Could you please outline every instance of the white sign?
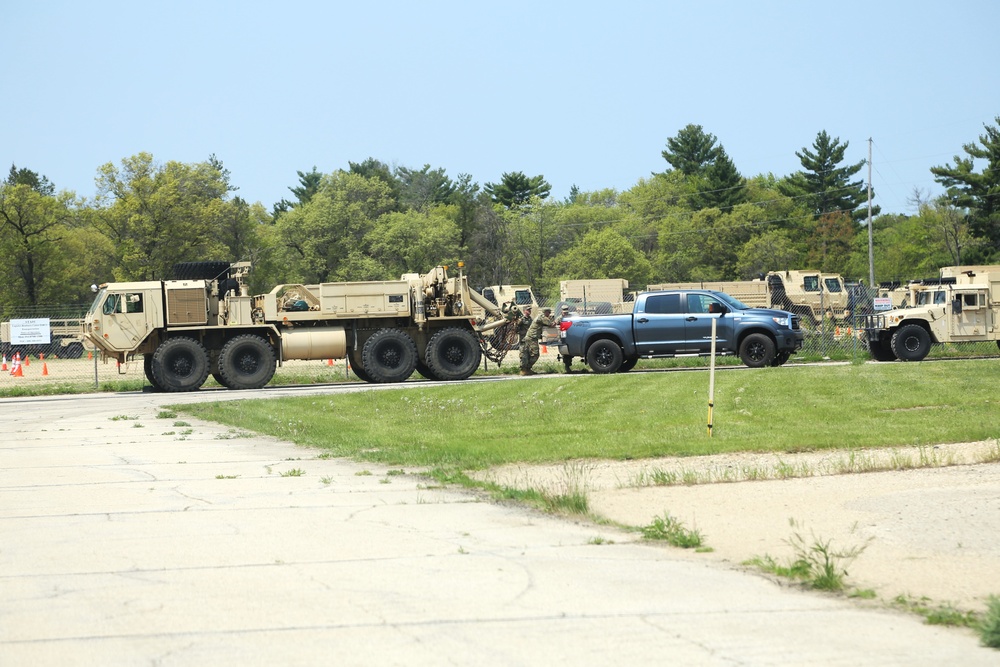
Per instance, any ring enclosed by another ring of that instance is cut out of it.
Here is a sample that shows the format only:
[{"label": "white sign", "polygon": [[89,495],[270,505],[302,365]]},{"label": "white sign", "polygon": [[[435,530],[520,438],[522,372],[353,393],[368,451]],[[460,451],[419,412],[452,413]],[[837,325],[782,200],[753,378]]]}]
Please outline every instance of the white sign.
[{"label": "white sign", "polygon": [[883,311],[892,310],[892,305],[891,298],[885,297],[875,297],[873,300],[873,306],[875,311]]},{"label": "white sign", "polygon": [[37,318],[33,319],[10,320],[10,343],[15,345],[20,344],[51,344],[51,339],[50,322],[49,318]]}]

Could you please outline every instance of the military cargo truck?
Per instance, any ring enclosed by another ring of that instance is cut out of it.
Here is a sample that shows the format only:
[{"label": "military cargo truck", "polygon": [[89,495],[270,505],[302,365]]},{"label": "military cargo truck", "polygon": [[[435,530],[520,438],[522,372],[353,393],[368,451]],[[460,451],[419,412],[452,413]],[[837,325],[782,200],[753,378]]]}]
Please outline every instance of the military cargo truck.
[{"label": "military cargo truck", "polygon": [[647,287],[648,291],[668,289],[705,289],[724,292],[751,307],[782,309],[799,315],[817,325],[824,318],[842,320],[850,317],[849,298],[842,276],[807,270],[770,271],[756,279],[747,281],[712,281],[654,284]]},{"label": "military cargo truck", "polygon": [[570,305],[572,311],[581,314],[607,314],[631,312],[634,301],[634,293],[628,291],[630,283],[624,279],[578,279],[560,281],[560,297],[561,303],[566,303]]},{"label": "military cargo truck", "polygon": [[879,361],[919,361],[927,356],[933,343],[997,341],[1000,346],[1000,266],[958,266],[941,268],[941,278],[910,281],[907,300],[910,306],[867,316],[864,320],[864,335],[872,358]]},{"label": "military cargo truck", "polygon": [[[469,288],[460,263],[457,277],[450,277],[446,266],[439,266],[426,274],[409,274],[397,281],[382,281],[278,285],[266,294],[249,296],[245,280],[251,268],[248,263],[205,262],[187,266],[180,279],[102,284],[84,322],[84,336],[97,347],[104,358],[123,362],[142,354],[146,377],[156,389],[173,392],[197,390],[211,374],[220,384],[231,389],[261,388],[271,380],[277,364],[289,360],[348,359],[356,376],[368,382],[401,382],[415,371],[435,380],[460,380],[470,377],[480,364],[484,350],[482,333],[516,326],[520,311],[510,309],[506,312]],[[477,323],[471,306],[475,301],[487,315]]]}]

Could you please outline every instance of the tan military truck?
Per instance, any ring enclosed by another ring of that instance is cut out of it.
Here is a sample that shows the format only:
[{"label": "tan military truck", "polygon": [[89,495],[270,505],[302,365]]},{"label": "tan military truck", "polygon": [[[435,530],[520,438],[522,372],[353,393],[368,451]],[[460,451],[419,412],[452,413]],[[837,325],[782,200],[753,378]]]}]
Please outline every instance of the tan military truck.
[{"label": "tan military truck", "polygon": [[678,289],[706,289],[724,292],[751,307],[770,308],[785,310],[799,315],[817,325],[823,318],[842,320],[850,317],[849,295],[841,275],[807,270],[770,271],[756,279],[747,281],[712,281],[656,284],[647,286],[647,290]]},{"label": "tan military truck", "polygon": [[908,306],[868,316],[864,320],[864,336],[872,358],[879,361],[919,361],[926,357],[933,343],[945,343],[995,341],[1000,345],[1000,266],[958,266],[941,268],[941,278],[912,281],[908,284]]},{"label": "tan military truck", "polygon": [[[484,351],[482,332],[516,327],[518,311],[503,311],[469,287],[460,263],[457,277],[448,276],[448,267],[439,266],[426,274],[410,274],[397,281],[383,281],[278,285],[266,294],[250,296],[244,280],[250,269],[249,263],[206,262],[189,265],[176,280],[102,284],[84,322],[84,333],[105,358],[125,362],[141,353],[147,378],[156,389],[175,392],[197,390],[210,374],[221,384],[231,389],[261,388],[271,380],[277,364],[288,360],[349,359],[355,375],[368,382],[401,382],[415,371],[435,380],[465,380],[479,367]],[[486,319],[477,322],[471,310],[474,301],[487,313]]]}]

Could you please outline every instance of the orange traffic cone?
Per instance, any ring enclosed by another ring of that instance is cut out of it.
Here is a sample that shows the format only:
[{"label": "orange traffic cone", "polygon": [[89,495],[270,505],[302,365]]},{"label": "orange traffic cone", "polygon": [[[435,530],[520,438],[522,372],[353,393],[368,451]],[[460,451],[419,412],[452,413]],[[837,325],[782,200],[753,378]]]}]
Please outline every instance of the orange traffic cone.
[{"label": "orange traffic cone", "polygon": [[327,365],[329,366],[333,366],[333,360],[331,357],[328,361]]},{"label": "orange traffic cone", "polygon": [[23,377],[23,371],[21,365],[21,361],[19,352],[16,352],[14,356],[11,371],[11,375],[14,377]]},{"label": "orange traffic cone", "polygon": [[93,358],[93,352],[88,350],[87,356],[88,360],[92,360]]},{"label": "orange traffic cone", "polygon": [[25,354],[23,360],[23,365],[25,366],[29,366],[30,364],[30,356],[29,354]]},{"label": "orange traffic cone", "polygon": [[2,363],[2,367],[0,367],[0,371],[8,371],[7,359],[5,354],[3,354]]},{"label": "orange traffic cone", "polygon": [[43,360],[43,367],[41,375],[43,376],[47,376],[49,375],[47,367],[47,365]]}]

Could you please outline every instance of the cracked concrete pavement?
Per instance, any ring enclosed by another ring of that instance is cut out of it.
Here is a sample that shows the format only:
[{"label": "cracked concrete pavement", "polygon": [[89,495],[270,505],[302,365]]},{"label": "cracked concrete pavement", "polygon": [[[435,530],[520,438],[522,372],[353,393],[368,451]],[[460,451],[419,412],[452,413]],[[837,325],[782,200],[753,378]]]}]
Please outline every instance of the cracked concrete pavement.
[{"label": "cracked concrete pavement", "polygon": [[[638,542],[633,534],[490,502],[460,489],[439,489],[411,469],[399,475],[373,465],[318,457],[318,452],[265,437],[244,437],[223,426],[190,419],[157,417],[164,404],[281,395],[281,388],[253,392],[200,392],[182,395],[142,393],[0,399],[0,419],[5,433],[0,450],[0,665],[235,665],[648,664],[668,661],[693,665],[996,665],[999,653],[981,647],[971,631],[924,625],[917,617],[836,597],[806,592],[677,549]],[[343,392],[341,387],[291,388],[296,395]]]}]

